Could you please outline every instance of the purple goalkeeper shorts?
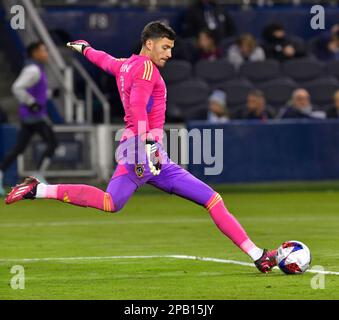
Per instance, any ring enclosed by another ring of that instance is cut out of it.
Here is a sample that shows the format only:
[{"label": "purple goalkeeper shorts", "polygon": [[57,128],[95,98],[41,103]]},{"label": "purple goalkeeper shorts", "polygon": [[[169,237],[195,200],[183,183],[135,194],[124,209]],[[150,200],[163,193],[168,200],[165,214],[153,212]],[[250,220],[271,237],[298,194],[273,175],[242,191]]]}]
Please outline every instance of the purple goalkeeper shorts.
[{"label": "purple goalkeeper shorts", "polygon": [[[204,207],[215,193],[213,189],[206,184],[172,161],[170,159],[161,144],[157,144],[161,158],[162,166],[160,174],[155,177],[150,171],[146,159],[144,148],[138,149],[138,145],[130,139],[121,143],[116,154],[118,163],[117,167],[108,185],[106,192],[110,193],[115,207],[115,211],[119,211],[125,204],[135,191],[146,183],[154,186],[168,193],[177,195],[192,201]],[[139,149],[139,153],[135,150]]]}]

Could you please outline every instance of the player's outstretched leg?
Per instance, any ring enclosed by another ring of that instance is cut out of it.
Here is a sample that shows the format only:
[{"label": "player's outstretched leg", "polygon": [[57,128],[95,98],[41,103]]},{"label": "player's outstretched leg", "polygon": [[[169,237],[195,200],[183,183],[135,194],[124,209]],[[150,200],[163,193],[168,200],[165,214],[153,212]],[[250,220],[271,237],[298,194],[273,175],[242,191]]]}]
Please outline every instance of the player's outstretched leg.
[{"label": "player's outstretched leg", "polygon": [[230,239],[244,252],[252,258],[256,266],[261,272],[266,273],[270,271],[276,264],[276,250],[269,251],[265,249],[258,248],[250,239],[244,229],[232,214],[227,209],[220,195],[209,186],[186,171],[174,164],[167,167],[167,169],[162,171],[160,175],[151,180],[149,183],[169,193],[173,193],[203,206],[207,209],[211,217],[219,229]]},{"label": "player's outstretched leg", "polygon": [[220,195],[216,191],[205,205],[205,206],[213,220],[220,230],[236,244],[239,248],[250,256],[254,261],[256,266],[261,272],[266,273],[270,271],[276,264],[276,250],[269,251],[266,249],[262,249],[257,247],[248,236],[244,229],[233,215],[229,212],[224,203]]},{"label": "player's outstretched leg", "polygon": [[106,192],[102,190],[92,186],[80,184],[69,184],[47,185],[42,183],[34,177],[29,177],[25,179],[23,183],[16,186],[12,190],[7,196],[5,200],[6,204],[11,204],[21,200],[41,198],[44,199],[53,199],[78,206],[95,208],[103,211],[112,212],[116,212],[120,210],[137,188],[137,186],[129,180],[127,176],[120,176],[115,178],[112,178]]},{"label": "player's outstretched leg", "polygon": [[69,184],[49,185],[44,184],[34,177],[29,177],[24,180],[24,182],[14,187],[12,190],[7,196],[5,200],[6,204],[11,204],[21,200],[41,198],[48,199],[54,199],[68,203],[84,207],[90,207],[105,211],[114,211],[114,205],[110,195],[95,187],[87,185],[73,185]]}]

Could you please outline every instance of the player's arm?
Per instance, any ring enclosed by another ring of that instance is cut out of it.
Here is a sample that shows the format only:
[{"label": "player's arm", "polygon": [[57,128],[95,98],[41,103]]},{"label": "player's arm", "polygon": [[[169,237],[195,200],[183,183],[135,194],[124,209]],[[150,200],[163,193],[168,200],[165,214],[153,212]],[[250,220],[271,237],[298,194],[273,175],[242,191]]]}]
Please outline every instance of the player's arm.
[{"label": "player's arm", "polygon": [[144,137],[149,131],[149,126],[147,112],[147,105],[152,93],[153,89],[153,83],[149,81],[144,79],[138,75],[133,81],[131,86],[130,97],[130,101],[132,117],[133,125],[136,130],[138,130],[138,135]]},{"label": "player's arm", "polygon": [[130,94],[130,101],[132,116],[133,126],[138,131],[137,133],[145,143],[145,145],[148,163],[150,170],[153,175],[160,175],[161,164],[156,155],[157,151],[156,143],[149,134],[149,126],[147,112],[147,106],[150,100],[153,91],[155,78],[153,74],[153,66],[150,61],[146,61],[139,69],[134,76]]},{"label": "player's arm", "polygon": [[68,42],[66,46],[70,48],[74,51],[78,52],[82,54],[91,62],[106,72],[115,76],[119,69],[125,59],[124,58],[120,59],[114,57],[110,55],[103,51],[97,50],[91,47],[89,43],[83,40],[76,40],[78,41]]},{"label": "player's arm", "polygon": [[13,84],[11,89],[13,94],[19,102],[25,104],[34,112],[38,112],[42,107],[37,103],[35,99],[27,90],[35,85],[39,81],[41,74],[39,67],[33,64],[27,66],[23,68],[20,74]]}]

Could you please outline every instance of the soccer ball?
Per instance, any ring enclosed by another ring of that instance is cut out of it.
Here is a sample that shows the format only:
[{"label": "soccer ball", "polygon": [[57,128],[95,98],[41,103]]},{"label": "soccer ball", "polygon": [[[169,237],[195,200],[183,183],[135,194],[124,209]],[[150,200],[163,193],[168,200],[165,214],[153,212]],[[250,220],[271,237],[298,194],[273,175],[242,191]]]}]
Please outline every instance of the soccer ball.
[{"label": "soccer ball", "polygon": [[303,273],[308,269],[311,262],[311,254],[309,249],[306,245],[299,241],[295,241],[291,240],[292,241],[287,241],[282,244],[278,249],[277,254],[277,262],[279,267],[284,273],[289,274],[299,274]]}]

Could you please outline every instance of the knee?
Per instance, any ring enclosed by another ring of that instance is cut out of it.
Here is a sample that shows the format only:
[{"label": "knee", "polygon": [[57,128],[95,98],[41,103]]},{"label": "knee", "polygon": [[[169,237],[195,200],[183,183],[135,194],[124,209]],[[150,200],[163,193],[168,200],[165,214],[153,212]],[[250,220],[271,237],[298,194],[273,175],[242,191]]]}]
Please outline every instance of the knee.
[{"label": "knee", "polygon": [[111,212],[117,213],[121,211],[125,205],[126,202],[122,201],[114,201],[113,206],[113,211]]},{"label": "knee", "polygon": [[127,201],[123,201],[123,199],[116,199],[118,198],[113,199],[111,194],[106,192],[104,198],[104,206],[103,210],[108,212],[115,213],[119,212],[124,206],[126,202]]},{"label": "knee", "polygon": [[209,212],[217,203],[222,202],[223,204],[223,202],[222,198],[218,192],[214,191],[213,192],[210,196],[208,201],[206,202],[205,207]]}]

